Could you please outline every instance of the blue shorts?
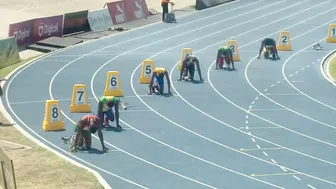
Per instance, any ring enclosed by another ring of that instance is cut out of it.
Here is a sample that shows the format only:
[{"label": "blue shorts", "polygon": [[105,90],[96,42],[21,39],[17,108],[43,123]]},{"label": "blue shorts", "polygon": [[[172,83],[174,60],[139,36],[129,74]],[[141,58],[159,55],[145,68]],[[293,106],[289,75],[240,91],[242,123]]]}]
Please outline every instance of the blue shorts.
[{"label": "blue shorts", "polygon": [[105,115],[109,120],[113,122],[114,120],[114,113],[112,108],[111,107],[108,111],[104,112],[103,111],[103,115]]},{"label": "blue shorts", "polygon": [[154,83],[158,83],[158,87],[161,89],[165,88],[164,87],[164,77],[161,77],[155,76],[153,82]]}]

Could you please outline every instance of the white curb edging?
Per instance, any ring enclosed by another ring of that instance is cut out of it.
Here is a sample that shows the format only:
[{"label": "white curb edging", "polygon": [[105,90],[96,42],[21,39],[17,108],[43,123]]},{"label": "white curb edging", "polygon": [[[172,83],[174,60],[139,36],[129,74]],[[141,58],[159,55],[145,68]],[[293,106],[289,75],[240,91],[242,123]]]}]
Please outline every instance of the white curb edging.
[{"label": "white curb edging", "polygon": [[[331,60],[336,57],[336,50],[333,50],[324,57],[321,62],[320,67],[321,72],[325,79],[335,86],[336,86],[336,82],[331,76],[329,72],[329,65]],[[331,58],[328,61],[326,60],[329,58]],[[332,58],[329,57],[333,56]]]}]

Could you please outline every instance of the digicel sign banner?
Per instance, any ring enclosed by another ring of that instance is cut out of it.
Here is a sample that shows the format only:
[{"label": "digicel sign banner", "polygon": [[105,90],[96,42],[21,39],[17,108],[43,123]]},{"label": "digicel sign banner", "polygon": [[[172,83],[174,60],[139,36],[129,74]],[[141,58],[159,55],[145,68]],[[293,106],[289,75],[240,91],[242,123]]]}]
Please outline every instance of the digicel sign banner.
[{"label": "digicel sign banner", "polygon": [[63,14],[59,16],[49,17],[36,19],[34,22],[33,31],[33,40],[34,42],[42,40],[47,38],[57,36],[55,37],[60,37],[62,34]]},{"label": "digicel sign banner", "polygon": [[16,40],[17,45],[24,45],[33,43],[50,37],[57,36],[62,36],[63,15],[59,16],[47,17],[43,18],[35,19],[17,23],[11,24],[9,26],[9,37],[14,36]]},{"label": "digicel sign banner", "polygon": [[33,42],[32,36],[34,20],[30,20],[26,21],[12,24],[9,25],[9,37],[14,36],[16,40],[17,44],[17,45],[21,45],[31,43]]}]

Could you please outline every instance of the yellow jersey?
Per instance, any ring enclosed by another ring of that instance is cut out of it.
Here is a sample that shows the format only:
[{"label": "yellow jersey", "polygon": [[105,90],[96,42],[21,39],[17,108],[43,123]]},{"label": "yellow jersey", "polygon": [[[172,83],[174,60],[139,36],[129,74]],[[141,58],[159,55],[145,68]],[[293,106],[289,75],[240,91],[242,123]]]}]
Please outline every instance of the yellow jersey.
[{"label": "yellow jersey", "polygon": [[103,112],[105,112],[109,110],[110,108],[109,106],[108,108],[107,102],[111,100],[115,101],[119,100],[115,97],[113,96],[104,96],[100,98],[100,102],[102,102],[103,106]]}]

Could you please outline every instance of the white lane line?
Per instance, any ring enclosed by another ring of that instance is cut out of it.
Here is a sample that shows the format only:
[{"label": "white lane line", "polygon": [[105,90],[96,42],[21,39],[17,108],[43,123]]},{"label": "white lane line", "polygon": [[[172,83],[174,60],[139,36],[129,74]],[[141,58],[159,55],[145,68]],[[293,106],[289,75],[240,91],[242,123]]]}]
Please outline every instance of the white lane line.
[{"label": "white lane line", "polygon": [[270,96],[302,96],[302,94],[296,93],[280,93],[276,94],[275,92],[275,94],[269,93],[265,93],[265,95]]},{"label": "white lane line", "polygon": [[[279,127],[253,127],[249,126],[248,128],[244,127],[246,128],[242,127],[240,129],[258,130],[263,129],[282,129]],[[248,122],[247,119],[246,122]]]},{"label": "white lane line", "polygon": [[[33,101],[35,100],[28,101],[14,102],[13,102],[8,103],[12,105],[23,104],[40,103],[44,103],[48,100],[51,100],[46,98],[45,100],[37,100]],[[126,98],[137,98],[137,96],[133,95],[128,95],[130,96],[127,96],[117,97],[121,99]],[[145,97],[156,97],[156,95],[140,95],[138,96]],[[73,99],[56,99],[60,101],[60,102],[63,101],[70,101]],[[91,100],[95,100],[95,98],[94,97],[90,97],[87,99]],[[180,97],[176,94],[173,94],[173,97]]]},{"label": "white lane line", "polygon": [[[69,62],[68,64],[63,67],[55,74],[50,83],[49,88],[49,92],[50,90],[51,92],[51,86],[55,77],[58,75],[58,72],[59,74],[62,70],[63,69],[72,63],[73,62]],[[117,57],[116,57],[113,59],[112,59],[104,64],[101,68],[108,63],[115,59],[115,58],[119,58]],[[92,91],[94,95],[95,96],[92,85],[93,85],[93,82],[91,82],[91,88]],[[95,74],[99,71],[99,68],[92,78],[92,80],[90,81],[93,81]],[[153,44],[147,44],[147,45],[140,47],[142,48]],[[168,38],[165,39],[161,41],[163,41],[170,39]],[[52,97],[52,93],[50,92],[50,96]],[[137,49],[138,48],[134,49],[131,51],[137,50]],[[125,125],[126,124],[128,123],[124,123],[121,119],[121,123],[122,121]],[[156,43],[160,42],[160,41],[156,41],[158,42],[154,42]],[[123,53],[125,54],[129,53],[127,52]],[[182,35],[180,34],[176,36]],[[263,182],[265,181],[261,181],[259,182]],[[122,56],[123,54],[119,55]],[[297,4],[302,4],[300,3],[299,3]],[[268,16],[266,15],[265,15],[263,16]],[[199,28],[197,29],[202,29],[200,28]],[[175,36],[174,36],[172,37],[177,37]],[[226,29],[228,29],[227,27]],[[190,30],[189,32],[191,32]],[[188,33],[187,31],[186,33]],[[269,184],[268,182],[267,184]]]},{"label": "white lane line", "polygon": [[285,109],[255,109],[254,110],[253,108],[248,110],[252,111],[288,111]]},{"label": "white lane line", "polygon": [[295,175],[292,175],[294,178],[300,181],[301,179]]},{"label": "white lane line", "polygon": [[[243,151],[259,151],[274,150],[286,150],[283,148],[263,148],[259,147],[255,149],[245,149],[243,148],[239,150]],[[255,145],[258,146],[260,145]]]},{"label": "white lane line", "polygon": [[316,189],[316,188],[308,184],[307,186],[311,188],[312,189]]},{"label": "white lane line", "polygon": [[[300,93],[300,94],[305,96],[311,100],[321,105],[329,108],[333,110],[336,110],[336,108],[320,101],[312,97],[305,93],[300,90],[290,82],[289,81],[285,73],[285,68],[289,61],[290,60],[295,56],[301,53],[304,49],[303,49],[299,51],[290,56],[285,62],[282,67],[282,74],[288,84],[294,89]],[[332,126],[332,127],[329,126],[331,125],[322,124],[328,126],[331,128],[335,129],[336,129],[336,127]],[[319,62],[322,59],[318,59]],[[299,113],[298,115],[300,115]],[[294,112],[295,114],[295,111]]]},{"label": "white lane line", "polygon": [[[236,129],[236,128],[223,122],[222,121],[215,118],[211,116],[200,110],[191,104],[187,101],[181,96],[180,96],[182,99],[183,100],[192,107],[205,115],[206,115],[211,118],[223,124],[232,128],[232,129]],[[290,149],[289,149],[290,151],[295,152],[302,155],[318,160],[323,162],[335,165],[334,163],[311,156],[294,150]],[[222,97],[231,103],[245,111],[245,110],[233,103],[226,98],[217,91]],[[254,137],[257,138],[266,142],[264,139],[258,137]],[[268,141],[269,143],[274,144],[277,146],[281,146],[276,144],[269,141]],[[310,18],[311,19],[323,14],[320,14]],[[173,69],[177,66],[178,62],[174,67]],[[174,90],[176,91],[176,90],[173,85]],[[211,85],[210,79],[209,82]],[[209,79],[209,75],[208,73],[208,77]],[[323,15],[325,13],[324,11]],[[328,12],[330,11],[325,11]],[[209,69],[210,71],[210,66]],[[260,91],[259,93],[261,94]],[[309,20],[308,18],[307,20]]]},{"label": "white lane line", "polygon": [[[328,127],[331,128],[336,129],[336,127],[331,125],[315,119],[298,112],[283,105],[279,103],[268,97],[266,96],[268,95],[261,95],[264,97],[275,104],[292,112],[300,116],[310,120],[312,121]],[[247,75],[247,72],[250,65],[254,59],[255,58],[252,58],[247,65],[245,71],[245,77],[250,86],[257,92],[260,93],[260,92],[250,81]],[[326,144],[331,146],[336,147],[336,145],[316,139],[310,137],[310,139]],[[314,30],[323,26],[328,25],[334,21],[336,20],[336,19],[335,19],[330,22],[319,26],[320,27],[314,28]],[[302,49],[299,51],[298,51],[291,56],[292,57],[302,51]],[[307,32],[304,33],[298,36],[296,36],[296,38],[307,33]],[[318,41],[320,42],[326,39],[325,38],[320,40]],[[307,135],[299,134],[302,136],[308,137],[307,136]],[[309,48],[309,46],[303,49],[303,50]],[[295,40],[295,38],[291,39],[294,40]],[[210,80],[209,83],[211,83]],[[288,128],[285,129],[288,130]],[[309,30],[308,32],[310,32]],[[289,81],[288,83],[290,83]],[[302,93],[301,94],[302,96]]]},{"label": "white lane line", "polygon": [[[95,168],[120,179],[142,188],[147,189],[147,188],[143,186],[124,178],[93,165],[63,150],[51,143],[47,140],[29,128],[14,112],[11,107],[9,103],[8,96],[8,90],[6,92],[6,102],[10,110],[15,117],[28,129],[34,133],[34,135],[41,139],[50,145],[54,147],[80,161]],[[41,146],[55,153],[60,157],[67,160],[76,165],[90,170],[107,189],[111,188],[100,175],[100,174],[82,164],[67,157],[57,151],[54,150],[44,143],[34,137],[18,125],[14,126],[19,130],[26,136],[30,138]],[[177,25],[177,26],[162,30],[155,32],[151,32],[147,35],[142,36],[111,45],[105,47],[97,50],[93,52],[108,48],[129,42],[149,36],[164,32],[172,29],[181,27],[185,25],[188,25],[195,22],[223,14],[229,12],[244,8],[257,3],[265,1],[266,0],[262,0],[245,5],[239,7],[231,9],[228,11],[221,12],[217,14],[213,14],[184,24]],[[24,69],[20,70],[18,68],[8,75],[14,74],[14,72],[18,71],[11,79],[8,84],[8,89],[9,89],[11,83],[18,74],[22,71],[35,63],[39,61],[32,61],[32,63],[19,67]],[[38,60],[42,60],[48,57],[70,49],[75,48],[82,45],[76,45],[78,46],[71,47],[67,49],[57,51],[57,52],[49,54],[40,58],[35,59]],[[2,104],[2,100],[0,99],[3,109],[8,118],[12,118],[9,114],[5,109]],[[110,36],[108,37],[104,37],[94,41],[96,41],[103,40],[110,37],[116,37],[114,36]],[[73,61],[74,62],[86,56],[82,56]],[[142,26],[138,29],[148,27],[146,26]],[[239,1],[235,1],[235,2],[229,4],[233,4]],[[185,15],[190,15],[194,13],[192,13]],[[207,9],[206,11],[212,9]],[[87,43],[94,42],[91,41]],[[81,44],[86,44],[85,42]],[[135,31],[135,29],[131,31]],[[154,25],[155,24],[149,24]],[[217,6],[220,7],[222,6]]]},{"label": "white lane line", "polygon": [[271,159],[272,162],[276,164],[278,163],[273,159]]}]

